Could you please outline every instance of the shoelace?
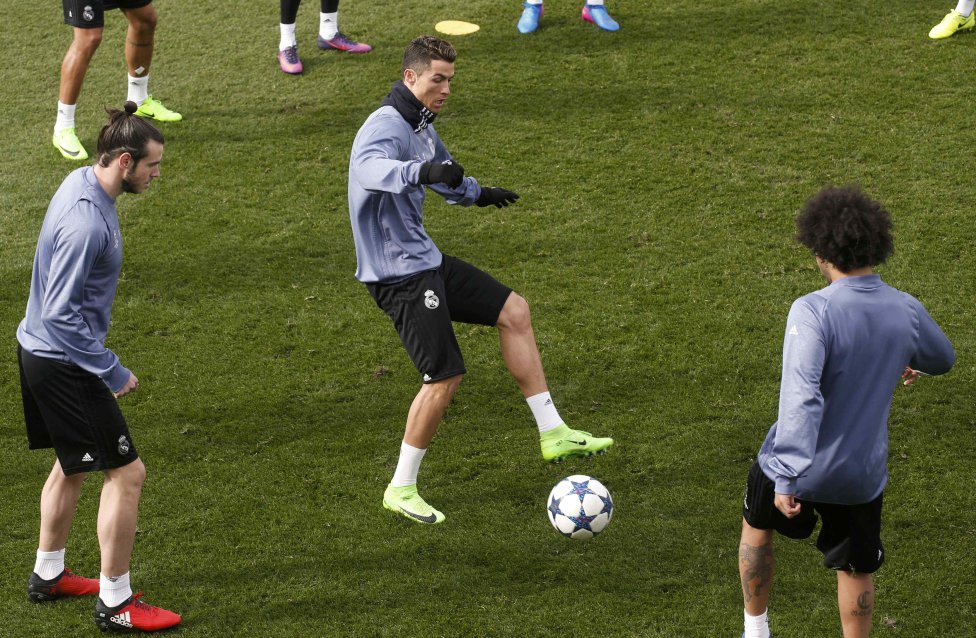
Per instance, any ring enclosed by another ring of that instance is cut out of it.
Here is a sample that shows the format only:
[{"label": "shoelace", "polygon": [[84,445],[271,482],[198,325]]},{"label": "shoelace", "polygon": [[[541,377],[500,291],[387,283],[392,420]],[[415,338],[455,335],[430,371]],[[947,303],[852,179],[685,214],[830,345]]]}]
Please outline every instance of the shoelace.
[{"label": "shoelace", "polygon": [[287,62],[291,64],[297,64],[299,60],[297,54],[297,47],[289,47],[284,51]]},{"label": "shoelace", "polygon": [[357,43],[351,40],[345,35],[340,32],[338,32],[336,36],[327,42],[336,43],[343,46],[350,47],[350,48],[359,43]]},{"label": "shoelace", "polygon": [[133,605],[137,608],[142,609],[148,613],[152,615],[158,615],[159,609],[139,599],[145,594],[141,591],[133,595]]}]

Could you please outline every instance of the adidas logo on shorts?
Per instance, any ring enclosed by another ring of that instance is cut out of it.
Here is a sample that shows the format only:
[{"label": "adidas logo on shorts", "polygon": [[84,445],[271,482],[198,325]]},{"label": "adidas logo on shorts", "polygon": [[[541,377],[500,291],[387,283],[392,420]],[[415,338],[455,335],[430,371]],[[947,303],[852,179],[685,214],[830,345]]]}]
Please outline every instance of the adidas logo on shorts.
[{"label": "adidas logo on shorts", "polygon": [[86,452],[82,458],[82,462],[93,462],[94,460],[91,454]]}]

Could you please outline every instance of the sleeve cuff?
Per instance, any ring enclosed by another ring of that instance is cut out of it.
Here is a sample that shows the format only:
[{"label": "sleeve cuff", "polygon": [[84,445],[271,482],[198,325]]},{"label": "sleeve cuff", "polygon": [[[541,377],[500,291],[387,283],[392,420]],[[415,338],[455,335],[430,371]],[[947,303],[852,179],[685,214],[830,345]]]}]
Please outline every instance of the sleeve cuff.
[{"label": "sleeve cuff", "polygon": [[105,381],[108,386],[113,393],[117,392],[122,389],[129,379],[132,372],[120,364],[117,364]]},{"label": "sleeve cuff", "polygon": [[796,494],[796,487],[797,479],[779,476],[777,476],[775,482],[775,493],[780,494]]}]

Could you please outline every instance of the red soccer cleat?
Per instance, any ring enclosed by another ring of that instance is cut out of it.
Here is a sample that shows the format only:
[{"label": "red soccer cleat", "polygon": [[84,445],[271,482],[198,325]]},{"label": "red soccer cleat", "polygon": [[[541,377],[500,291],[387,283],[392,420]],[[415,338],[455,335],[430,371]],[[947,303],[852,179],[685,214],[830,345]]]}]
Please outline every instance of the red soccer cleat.
[{"label": "red soccer cleat", "polygon": [[96,604],[95,617],[95,622],[101,630],[124,631],[137,630],[147,632],[157,631],[174,627],[182,621],[181,616],[172,612],[148,604],[138,599],[142,596],[141,592],[136,594],[115,608],[109,608],[99,598]]},{"label": "red soccer cleat", "polygon": [[52,601],[64,597],[72,597],[94,595],[99,593],[99,580],[76,575],[66,568],[59,576],[51,580],[43,580],[36,573],[32,573],[28,583],[28,599],[32,602],[38,603]]}]

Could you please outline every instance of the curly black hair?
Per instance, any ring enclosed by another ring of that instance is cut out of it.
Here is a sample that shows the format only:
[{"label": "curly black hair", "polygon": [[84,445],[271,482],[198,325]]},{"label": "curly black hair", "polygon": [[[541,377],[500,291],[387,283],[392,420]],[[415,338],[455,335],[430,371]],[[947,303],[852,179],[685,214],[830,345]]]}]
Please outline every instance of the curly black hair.
[{"label": "curly black hair", "polygon": [[892,224],[890,215],[880,203],[870,198],[855,186],[834,187],[828,185],[808,201],[796,219],[797,231],[796,239],[811,250],[814,254],[845,273],[864,267],[873,267],[884,262],[893,251]]}]

